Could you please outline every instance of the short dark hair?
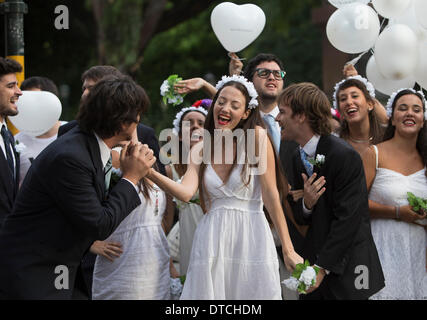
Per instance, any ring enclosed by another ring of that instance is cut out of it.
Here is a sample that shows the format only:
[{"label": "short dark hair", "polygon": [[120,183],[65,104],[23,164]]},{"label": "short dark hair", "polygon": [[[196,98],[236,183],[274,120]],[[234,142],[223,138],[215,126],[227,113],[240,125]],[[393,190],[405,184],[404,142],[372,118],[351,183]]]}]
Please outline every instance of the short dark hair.
[{"label": "short dark hair", "polygon": [[119,76],[123,75],[118,69],[112,66],[108,65],[97,65],[99,66],[94,66],[90,68],[83,73],[80,80],[85,81],[86,79],[90,79],[96,82],[100,80],[106,76],[112,75],[115,76]]},{"label": "short dark hair", "polygon": [[289,105],[292,111],[293,115],[298,114],[305,114],[311,129],[315,133],[319,135],[329,135],[332,131],[331,121],[332,117],[330,103],[325,93],[312,83],[304,82],[303,83],[293,84],[289,86],[281,92],[278,98],[279,105],[283,103]]},{"label": "short dark hair", "polygon": [[16,61],[12,59],[0,57],[0,77],[4,76],[5,75],[13,73],[17,73],[22,72],[22,66]]},{"label": "short dark hair", "polygon": [[277,63],[281,71],[282,69],[283,71],[284,67],[282,62],[275,54],[260,53],[250,60],[248,62],[244,70],[243,75],[246,78],[250,81],[252,81],[255,73],[256,68],[260,63],[265,62],[270,62],[272,61]]},{"label": "short dark hair", "polygon": [[95,131],[102,139],[109,138],[121,132],[123,124],[130,124],[138,121],[138,116],[141,116],[146,110],[150,104],[149,99],[144,89],[132,80],[129,76],[108,76],[99,81],[90,91],[86,98],[82,99],[77,119],[81,129],[87,132]]},{"label": "short dark hair", "polygon": [[27,90],[35,88],[37,88],[43,91],[47,91],[52,93],[56,95],[57,96],[59,95],[57,87],[53,81],[46,77],[34,76],[35,77],[30,77],[24,80],[21,85],[20,89],[23,90]]}]

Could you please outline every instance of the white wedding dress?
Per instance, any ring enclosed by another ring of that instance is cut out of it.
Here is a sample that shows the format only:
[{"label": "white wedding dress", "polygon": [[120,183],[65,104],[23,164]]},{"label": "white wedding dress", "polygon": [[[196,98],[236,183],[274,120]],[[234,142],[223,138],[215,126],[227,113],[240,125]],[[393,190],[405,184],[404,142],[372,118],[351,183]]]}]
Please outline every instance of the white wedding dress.
[{"label": "white wedding dress", "polygon": [[222,181],[211,166],[207,165],[204,176],[205,198],[210,200],[210,206],[208,212],[202,217],[195,232],[188,271],[181,299],[221,300],[272,299],[281,299],[281,293],[278,258],[272,234],[264,213],[259,176],[252,176],[249,186],[244,185],[241,178],[242,165],[236,165],[230,175],[228,182],[224,186]]},{"label": "white wedding dress", "polygon": [[[426,258],[427,237],[425,227],[392,219],[371,219],[371,225],[372,233],[378,252],[385,279],[385,287],[370,299],[391,300],[427,299],[427,281]],[[381,168],[377,166],[376,175],[369,194],[369,200],[385,205],[400,206],[408,205],[407,192],[411,192],[418,197],[427,198],[427,178],[423,169],[408,176],[386,168]]]},{"label": "white wedding dress", "polygon": [[[101,256],[97,256],[94,269],[92,295],[94,300],[159,300],[170,299],[169,249],[167,240],[161,225],[166,203],[165,193],[155,185],[150,192],[151,201],[147,201],[140,192],[141,204],[129,214],[105,241],[121,242],[123,254],[112,262]],[[156,197],[158,202],[156,211]]]}]

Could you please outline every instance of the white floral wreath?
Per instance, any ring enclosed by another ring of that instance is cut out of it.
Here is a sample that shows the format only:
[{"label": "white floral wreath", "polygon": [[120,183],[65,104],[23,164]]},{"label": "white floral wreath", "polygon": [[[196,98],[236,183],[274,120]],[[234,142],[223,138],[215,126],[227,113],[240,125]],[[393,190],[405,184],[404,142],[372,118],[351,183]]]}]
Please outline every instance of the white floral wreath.
[{"label": "white floral wreath", "polygon": [[421,90],[419,91],[415,91],[414,89],[410,88],[402,88],[398,90],[391,94],[386,105],[387,116],[390,118],[392,115],[392,106],[397,94],[404,90],[407,90],[415,94],[416,93],[420,94],[422,97],[423,102],[424,106],[423,110],[424,112],[424,119],[427,120],[427,116],[426,107],[427,102],[423,92]]},{"label": "white floral wreath", "polygon": [[236,75],[232,75],[234,76],[223,76],[221,80],[216,84],[216,89],[219,90],[227,83],[232,81],[241,83],[245,86],[251,99],[248,106],[249,109],[253,109],[257,107],[258,105],[258,101],[257,99],[258,95],[256,91],[252,82],[248,81],[245,77]]},{"label": "white floral wreath", "polygon": [[180,122],[183,115],[188,112],[193,111],[197,111],[203,113],[206,117],[208,113],[208,111],[202,107],[191,106],[189,107],[184,108],[179,112],[178,112],[173,123],[174,129],[173,127],[173,132],[175,135],[179,135],[180,129]]},{"label": "white floral wreath", "polygon": [[345,82],[351,79],[354,79],[359,81],[363,83],[373,100],[375,97],[375,89],[373,85],[365,78],[359,75],[355,75],[357,76],[351,76],[347,78],[342,80],[336,84],[334,88],[333,99],[333,103],[334,109],[338,109],[338,103],[336,99],[336,95],[341,85]]}]

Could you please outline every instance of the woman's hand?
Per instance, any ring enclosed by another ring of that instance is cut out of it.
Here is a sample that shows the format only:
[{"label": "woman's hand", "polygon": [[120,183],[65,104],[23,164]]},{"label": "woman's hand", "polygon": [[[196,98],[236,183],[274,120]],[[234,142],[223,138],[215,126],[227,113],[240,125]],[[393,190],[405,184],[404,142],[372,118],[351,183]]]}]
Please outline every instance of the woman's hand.
[{"label": "woman's hand", "polygon": [[406,206],[401,206],[399,209],[399,219],[405,222],[412,223],[416,221],[417,220],[426,218],[426,214],[425,212],[422,216],[411,209],[413,208],[409,205],[404,205]]},{"label": "woman's hand", "polygon": [[90,252],[94,254],[102,256],[112,262],[122,254],[123,252],[121,243],[115,242],[99,241],[95,241],[90,248]]},{"label": "woman's hand", "polygon": [[229,53],[230,60],[229,65],[229,74],[230,76],[235,75],[239,75],[242,73],[243,65],[243,64],[239,58],[236,54],[237,53]]},{"label": "woman's hand", "polygon": [[304,262],[303,258],[294,251],[288,252],[282,251],[284,259],[285,267],[286,265],[287,270],[291,272],[295,269],[296,265],[300,263],[304,263]]},{"label": "woman's hand", "polygon": [[351,76],[355,76],[359,74],[358,73],[353,64],[346,64],[345,66],[344,64],[343,73],[344,77],[347,78]]},{"label": "woman's hand", "polygon": [[181,94],[185,94],[200,90],[204,87],[206,81],[204,79],[200,78],[190,78],[192,79],[182,80],[178,82],[174,85],[174,91],[177,93]]}]

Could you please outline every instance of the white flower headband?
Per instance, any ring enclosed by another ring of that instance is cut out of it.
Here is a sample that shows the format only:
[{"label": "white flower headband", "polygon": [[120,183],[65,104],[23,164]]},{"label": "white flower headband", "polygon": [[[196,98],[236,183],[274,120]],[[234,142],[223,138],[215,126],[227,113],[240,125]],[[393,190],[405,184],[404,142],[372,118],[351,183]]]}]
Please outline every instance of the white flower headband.
[{"label": "white flower headband", "polygon": [[207,116],[208,112],[207,110],[202,107],[191,106],[189,107],[184,108],[179,112],[178,112],[173,123],[174,129],[173,127],[173,132],[175,135],[179,135],[180,129],[180,123],[182,116],[186,113],[191,111],[195,111],[200,112],[206,116]]},{"label": "white flower headband", "polygon": [[357,76],[351,76],[347,78],[342,80],[336,84],[334,88],[333,101],[333,105],[335,109],[338,109],[338,103],[336,99],[336,96],[339,89],[342,84],[347,81],[351,79],[354,79],[359,81],[363,83],[373,100],[375,97],[375,89],[373,85],[365,78],[359,75],[355,75]]},{"label": "white flower headband", "polygon": [[414,89],[410,88],[402,88],[391,94],[389,98],[386,106],[387,116],[390,118],[392,115],[392,106],[397,95],[399,93],[404,90],[407,90],[415,94],[416,93],[420,94],[422,98],[424,107],[423,109],[424,111],[424,119],[427,120],[426,104],[427,102],[423,92],[421,90],[419,91],[415,91]]},{"label": "white flower headband", "polygon": [[216,84],[216,89],[219,90],[227,83],[232,81],[241,83],[245,86],[251,99],[248,106],[249,109],[253,109],[257,107],[258,105],[258,101],[257,99],[258,95],[256,91],[252,82],[248,81],[245,77],[236,75],[232,75],[234,76],[223,76],[221,80]]}]

